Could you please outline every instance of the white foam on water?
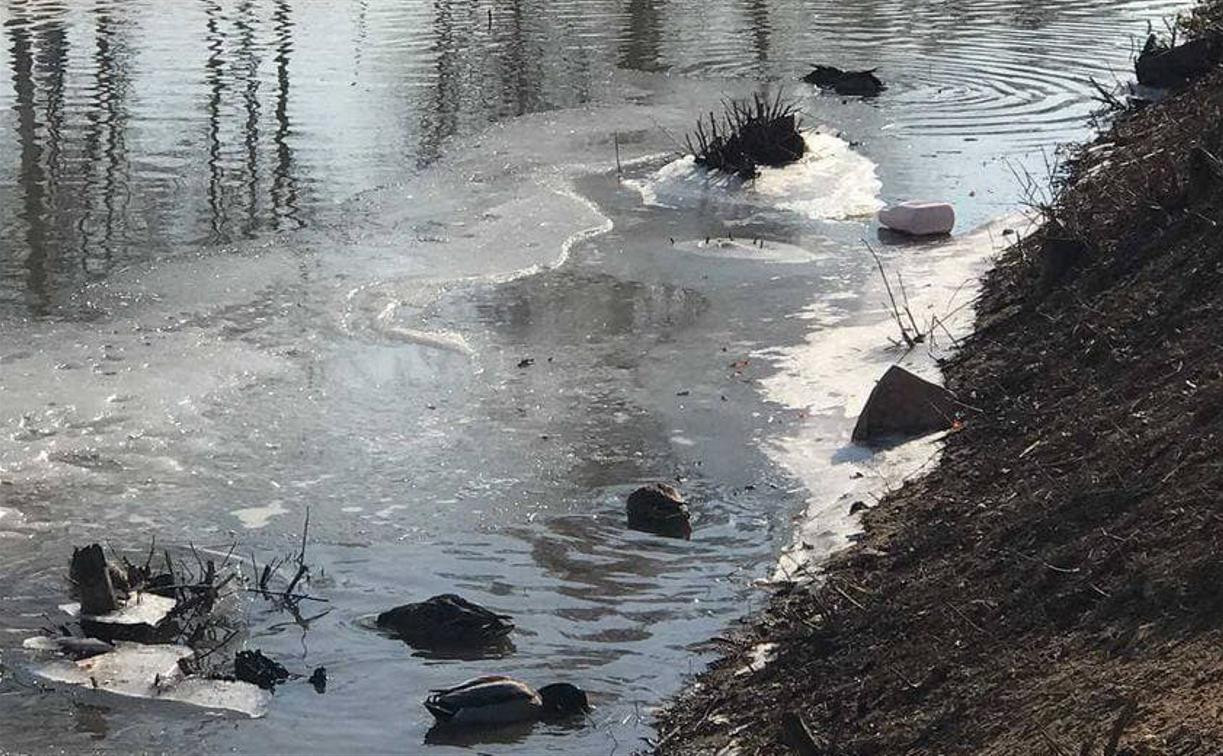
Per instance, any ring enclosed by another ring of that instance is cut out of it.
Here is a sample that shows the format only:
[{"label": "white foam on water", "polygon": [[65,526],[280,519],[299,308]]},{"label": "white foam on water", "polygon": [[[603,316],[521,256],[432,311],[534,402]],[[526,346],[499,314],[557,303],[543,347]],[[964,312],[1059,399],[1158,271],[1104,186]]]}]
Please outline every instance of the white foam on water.
[{"label": "white foam on water", "polygon": [[755,180],[747,181],[698,166],[691,154],[668,163],[647,179],[627,182],[641,193],[644,204],[679,209],[714,206],[760,212],[786,211],[817,220],[844,220],[868,216],[883,206],[879,198],[882,185],[873,162],[852,149],[847,141],[830,134],[812,130],[804,135],[808,150],[806,155],[794,164],[779,168],[763,167]]},{"label": "white foam on water", "polygon": [[896,288],[897,274],[904,277],[911,312],[923,331],[938,320],[928,341],[907,352],[890,346],[899,336],[881,280],[875,279],[859,297],[847,297],[845,291],[822,294],[801,315],[812,327],[802,345],[758,352],[753,356],[773,360],[779,369],[760,383],[765,397],[807,418],[793,435],[772,442],[766,449],[767,455],[801,481],[809,493],[807,509],[801,517],[794,542],[779,564],[778,578],[790,573],[811,555],[824,555],[845,544],[858,525],[847,513],[853,501],[871,502],[936,461],[936,434],[882,451],[873,451],[851,443],[853,422],[879,377],[894,363],[930,380],[941,382],[936,360],[971,330],[977,283],[993,256],[1010,242],[1000,231],[1023,226],[1023,219],[1008,216],[955,239],[914,244],[884,251],[884,265]]}]

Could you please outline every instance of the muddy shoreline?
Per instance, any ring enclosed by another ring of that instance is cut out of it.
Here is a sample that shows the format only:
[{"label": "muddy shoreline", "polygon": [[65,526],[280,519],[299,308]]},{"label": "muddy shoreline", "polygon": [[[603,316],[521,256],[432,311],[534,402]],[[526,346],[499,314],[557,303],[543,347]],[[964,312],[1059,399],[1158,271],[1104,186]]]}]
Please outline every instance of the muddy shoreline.
[{"label": "muddy shoreline", "polygon": [[[1218,330],[1223,274],[1217,228],[1223,221],[1223,75],[1217,70],[1157,104],[1121,113],[1094,143],[1072,151],[1041,210],[1044,226],[1005,253],[984,280],[974,332],[943,365],[947,385],[974,408],[959,431],[944,438],[941,464],[865,513],[863,539],[827,562],[819,581],[783,590],[733,636],[733,646],[661,713],[656,752],[666,754],[743,753],[883,754],[888,753],[1219,753],[1223,748],[1217,705],[1223,686],[1217,663],[1223,600],[1223,565],[1217,544],[1223,476],[1215,451],[1223,430],[1223,357]],[[1218,18],[1220,3],[1207,3],[1200,16]]]}]

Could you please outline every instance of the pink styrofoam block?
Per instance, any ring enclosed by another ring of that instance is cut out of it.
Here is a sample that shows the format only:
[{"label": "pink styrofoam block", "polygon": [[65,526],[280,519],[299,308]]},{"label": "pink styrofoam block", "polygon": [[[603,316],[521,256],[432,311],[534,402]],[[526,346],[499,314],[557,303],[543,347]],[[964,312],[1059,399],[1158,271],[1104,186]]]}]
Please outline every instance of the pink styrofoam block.
[{"label": "pink styrofoam block", "polygon": [[878,219],[881,224],[891,229],[916,236],[938,235],[950,233],[955,224],[955,210],[950,204],[937,202],[909,201],[900,204],[889,206],[879,211]]}]

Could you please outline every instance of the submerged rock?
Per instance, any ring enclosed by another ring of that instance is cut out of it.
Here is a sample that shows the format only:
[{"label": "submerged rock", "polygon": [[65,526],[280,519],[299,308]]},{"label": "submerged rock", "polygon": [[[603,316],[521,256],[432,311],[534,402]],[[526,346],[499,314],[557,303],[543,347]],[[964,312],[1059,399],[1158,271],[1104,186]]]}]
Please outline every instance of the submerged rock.
[{"label": "submerged rock", "polygon": [[498,614],[454,594],[442,594],[421,602],[399,606],[378,615],[376,622],[379,627],[391,632],[414,647],[433,648],[478,647],[492,645],[503,640],[515,627],[509,616]]},{"label": "submerged rock", "polygon": [[912,437],[952,428],[958,403],[954,395],[946,389],[923,379],[898,366],[891,366],[874,387],[859,417],[852,434],[853,441],[861,443],[876,442],[899,436]]},{"label": "submerged rock", "polygon": [[875,69],[855,71],[844,70],[833,66],[816,65],[813,71],[802,77],[802,81],[826,89],[830,89],[841,95],[871,97],[877,96],[886,88],[884,84],[875,74]]},{"label": "submerged rock", "polygon": [[691,536],[692,530],[689,510],[681,494],[673,487],[665,483],[655,483],[637,489],[628,497],[627,504],[628,528],[670,537],[687,539]]}]

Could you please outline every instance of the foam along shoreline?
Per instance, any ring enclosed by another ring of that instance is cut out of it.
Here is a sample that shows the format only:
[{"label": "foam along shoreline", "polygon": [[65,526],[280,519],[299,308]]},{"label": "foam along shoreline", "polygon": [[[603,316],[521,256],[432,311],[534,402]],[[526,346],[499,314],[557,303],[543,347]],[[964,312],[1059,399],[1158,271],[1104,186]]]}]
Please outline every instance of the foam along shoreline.
[{"label": "foam along shoreline", "polygon": [[625,181],[640,193],[646,205],[678,209],[714,206],[726,211],[754,213],[794,213],[813,220],[844,220],[869,216],[883,206],[879,196],[882,186],[874,162],[854,151],[848,142],[832,134],[812,129],[803,134],[808,153],[793,164],[779,168],[762,167],[756,180],[748,180],[711,171],[697,165],[691,154],[678,158],[663,166],[648,179]]},{"label": "foam along shoreline", "polygon": [[910,309],[921,327],[929,332],[926,341],[907,351],[892,346],[899,337],[881,277],[875,276],[859,296],[845,292],[816,299],[805,313],[815,324],[803,345],[779,350],[763,350],[754,357],[775,360],[779,369],[761,382],[765,398],[804,414],[807,418],[794,434],[770,445],[766,453],[803,484],[808,493],[806,510],[798,517],[792,542],[779,559],[773,578],[785,580],[846,544],[859,529],[858,518],[849,514],[855,502],[870,503],[935,461],[940,433],[884,450],[872,450],[854,444],[850,438],[854,420],[878,379],[894,363],[931,381],[942,383],[938,363],[973,326],[973,303],[979,291],[979,279],[995,257],[1017,234],[1025,234],[1030,222],[1022,214],[1002,217],[958,237],[880,250],[883,263],[894,283],[898,275],[905,281]]}]

